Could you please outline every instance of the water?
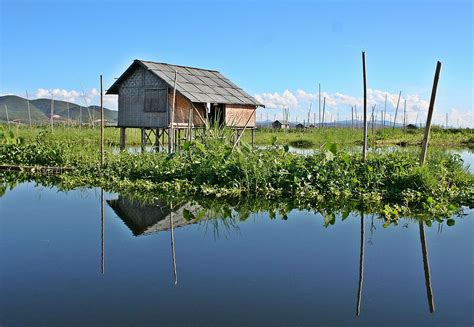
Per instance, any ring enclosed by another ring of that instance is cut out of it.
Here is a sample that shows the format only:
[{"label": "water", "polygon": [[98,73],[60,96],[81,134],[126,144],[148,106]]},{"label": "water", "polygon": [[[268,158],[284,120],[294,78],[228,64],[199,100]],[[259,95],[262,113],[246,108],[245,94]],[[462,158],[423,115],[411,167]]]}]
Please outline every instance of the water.
[{"label": "water", "polygon": [[[101,190],[95,189],[61,192],[54,188],[35,187],[32,183],[23,183],[0,197],[0,326],[76,325],[85,326],[121,325],[206,326],[244,326],[389,325],[418,326],[422,325],[469,326],[473,325],[473,248],[474,210],[465,209],[466,216],[457,219],[454,226],[434,224],[424,229],[429,275],[425,269],[419,223],[413,220],[402,220],[398,226],[383,227],[378,217],[367,216],[363,218],[364,237],[361,248],[361,219],[359,215],[351,215],[342,222],[340,216],[334,225],[324,228],[324,219],[320,214],[293,210],[285,221],[280,215],[271,220],[267,212],[253,213],[247,219],[203,220],[195,224],[184,219],[183,208],[195,213],[200,211],[199,205],[176,206],[172,217],[174,242],[171,241],[169,205],[144,207],[116,194],[104,194],[103,222],[101,207]],[[460,152],[467,163],[473,154]],[[362,275],[360,261],[361,250],[364,254]],[[427,276],[432,287],[426,287]],[[434,305],[434,312],[430,312],[431,301]],[[359,315],[355,315],[360,300]]]},{"label": "water", "polygon": [[[100,190],[60,192],[54,189],[36,188],[26,182],[1,197],[1,272],[0,319],[2,326],[47,325],[145,325],[158,323],[162,325],[266,325],[270,326],[299,325],[432,325],[472,325],[473,212],[456,220],[455,226],[425,227],[426,239],[435,307],[435,313],[429,312],[418,222],[409,221],[384,229],[377,217],[364,217],[364,265],[360,315],[356,316],[359,273],[361,217],[352,216],[327,228],[323,227],[323,218],[318,214],[296,211],[289,213],[288,220],[270,219],[266,213],[255,214],[226,228],[221,225],[217,235],[213,224],[206,221],[196,224],[186,224],[179,212],[173,216],[176,277],[175,285],[168,211],[140,207],[121,198],[122,207],[114,210],[104,201],[104,273],[102,273],[102,232]],[[105,200],[118,199],[116,195],[105,194]]]}]

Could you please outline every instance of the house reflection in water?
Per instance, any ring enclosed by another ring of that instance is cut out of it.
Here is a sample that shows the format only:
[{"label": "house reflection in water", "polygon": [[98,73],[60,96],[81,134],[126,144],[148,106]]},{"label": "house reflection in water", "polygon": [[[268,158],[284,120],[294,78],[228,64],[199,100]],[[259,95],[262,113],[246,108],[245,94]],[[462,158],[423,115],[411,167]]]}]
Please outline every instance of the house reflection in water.
[{"label": "house reflection in water", "polygon": [[202,206],[189,204],[190,203],[177,205],[157,203],[153,204],[143,204],[139,202],[133,201],[125,197],[120,196],[116,199],[107,201],[110,206],[114,211],[130,229],[135,236],[141,236],[169,230],[170,234],[172,263],[173,267],[174,282],[175,286],[178,282],[176,259],[175,249],[174,228],[182,227],[193,223],[195,219],[185,219],[185,212],[191,213],[188,218],[202,210]]},{"label": "house reflection in water", "polygon": [[163,231],[169,230],[171,226],[169,218],[172,210],[172,227],[177,228],[182,227],[193,223],[193,220],[186,220],[184,217],[184,211],[187,210],[195,214],[203,208],[199,205],[185,204],[174,205],[172,208],[169,204],[158,203],[150,204],[143,204],[137,201],[134,201],[120,195],[118,199],[108,200],[107,202],[117,215],[127,226],[135,236],[141,236]]}]

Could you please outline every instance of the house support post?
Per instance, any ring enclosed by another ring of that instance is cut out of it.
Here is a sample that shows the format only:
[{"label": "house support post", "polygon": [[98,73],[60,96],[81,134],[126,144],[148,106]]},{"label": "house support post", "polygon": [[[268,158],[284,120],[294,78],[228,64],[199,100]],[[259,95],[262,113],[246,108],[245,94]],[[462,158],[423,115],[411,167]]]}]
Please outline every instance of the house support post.
[{"label": "house support post", "polygon": [[252,147],[256,146],[255,145],[255,129],[252,129],[251,135],[252,143]]},{"label": "house support post", "polygon": [[141,152],[144,152],[146,143],[145,133],[145,129],[143,128],[141,128]]},{"label": "house support post", "polygon": [[125,149],[126,139],[126,128],[124,127],[120,127],[120,150],[124,150]]},{"label": "house support post", "polygon": [[155,152],[159,152],[160,150],[160,131],[159,129],[155,129]]}]

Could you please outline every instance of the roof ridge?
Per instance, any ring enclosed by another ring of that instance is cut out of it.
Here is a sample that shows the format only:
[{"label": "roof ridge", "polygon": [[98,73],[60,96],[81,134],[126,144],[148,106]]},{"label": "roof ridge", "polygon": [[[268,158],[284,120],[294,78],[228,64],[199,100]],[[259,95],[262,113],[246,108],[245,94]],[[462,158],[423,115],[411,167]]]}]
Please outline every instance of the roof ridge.
[{"label": "roof ridge", "polygon": [[161,64],[171,66],[179,67],[184,68],[189,68],[204,71],[208,71],[220,73],[219,71],[211,69],[201,68],[189,66],[179,65],[167,63],[161,62],[151,61],[149,60],[135,59],[142,62],[145,62],[157,64]]}]

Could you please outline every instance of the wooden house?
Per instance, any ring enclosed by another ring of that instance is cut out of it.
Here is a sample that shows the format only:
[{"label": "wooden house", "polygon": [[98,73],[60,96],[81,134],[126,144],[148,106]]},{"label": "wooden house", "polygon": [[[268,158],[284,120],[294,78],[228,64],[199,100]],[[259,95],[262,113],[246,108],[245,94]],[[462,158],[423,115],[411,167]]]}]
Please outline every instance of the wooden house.
[{"label": "wooden house", "polygon": [[289,129],[289,123],[287,121],[283,120],[276,120],[272,123],[272,127],[276,129]]},{"label": "wooden house", "polygon": [[164,134],[168,135],[170,151],[179,140],[183,130],[186,138],[192,138],[192,130],[215,124],[223,125],[239,130],[247,128],[252,130],[252,136],[256,125],[256,110],[261,104],[232,82],[217,71],[141,60],[135,60],[108,90],[107,94],[118,94],[118,126],[121,130],[121,147],[125,147],[125,132],[127,128],[140,128],[142,132],[142,148],[155,135],[155,146],[160,146],[160,137],[164,142]]},{"label": "wooden house", "polygon": [[305,125],[301,123],[297,123],[299,124],[296,124],[296,129],[305,129]]}]

